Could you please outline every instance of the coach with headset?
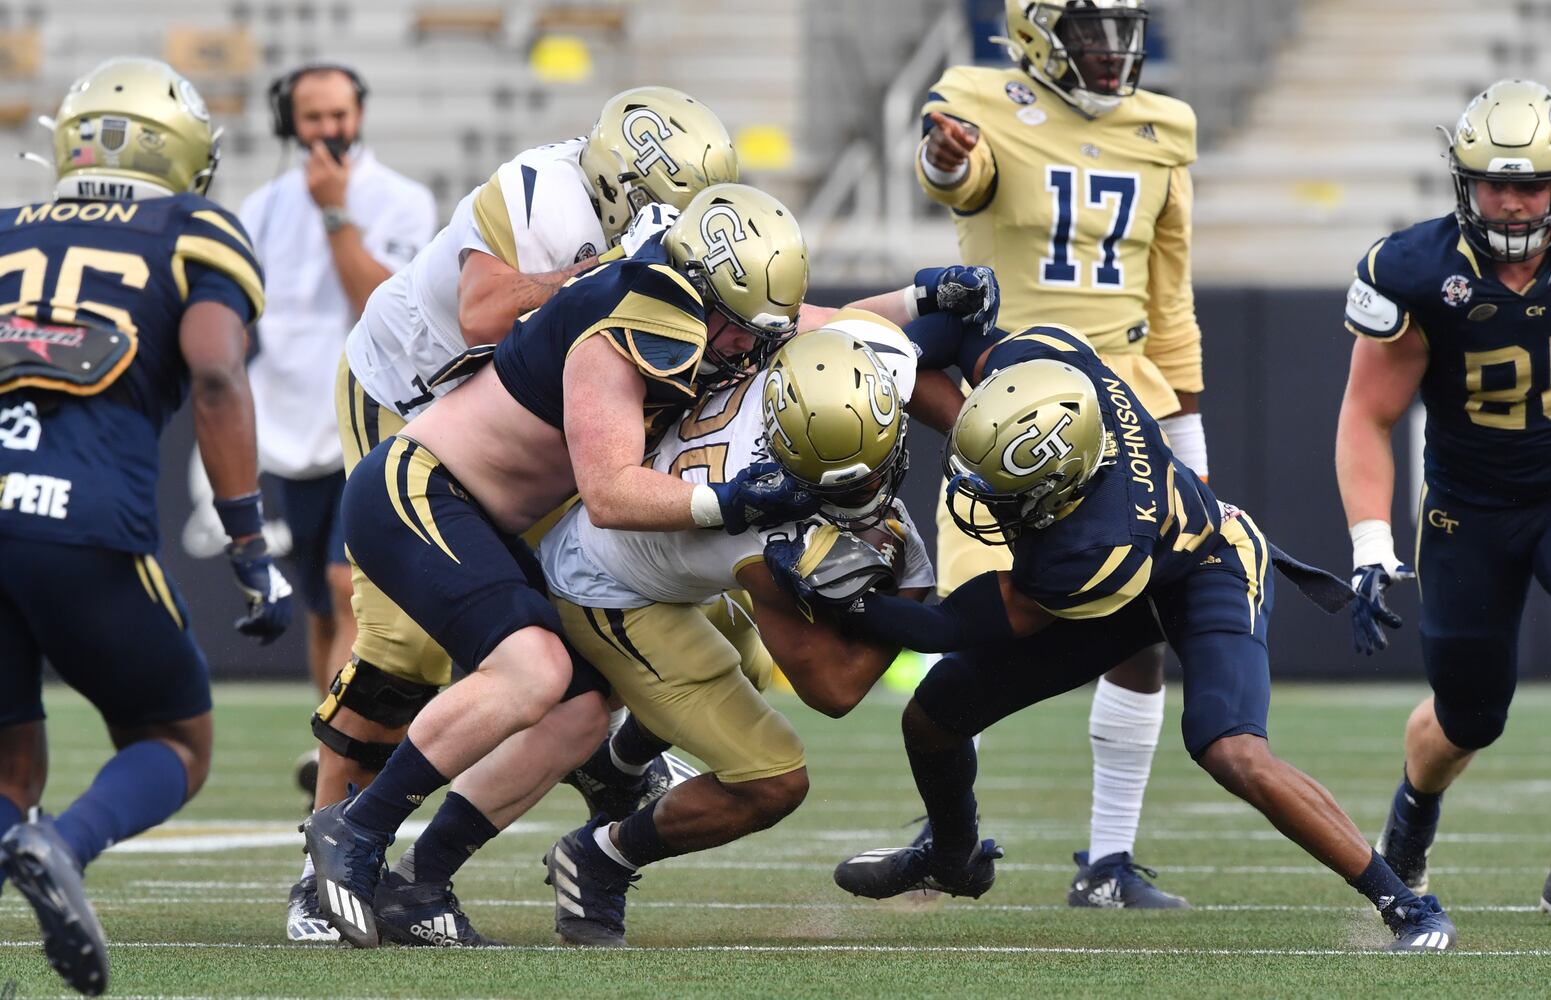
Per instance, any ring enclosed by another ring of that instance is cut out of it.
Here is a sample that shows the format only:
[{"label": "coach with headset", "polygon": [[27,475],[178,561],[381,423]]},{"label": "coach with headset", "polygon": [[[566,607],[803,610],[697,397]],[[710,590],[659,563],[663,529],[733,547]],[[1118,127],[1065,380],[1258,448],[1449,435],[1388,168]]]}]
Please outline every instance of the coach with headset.
[{"label": "coach with headset", "polygon": [[438,220],[430,189],[380,164],[360,140],[367,87],[357,73],[341,65],[306,64],[275,81],[268,92],[275,136],[296,144],[295,165],[245,199],[239,212],[266,275],[266,311],[257,328],[258,353],[250,367],[262,469],[279,479],[281,504],[293,535],[292,557],[309,613],[308,658],[312,678],[321,691],[349,656],[355,628],[350,606],[351,586],[340,526],[339,501],[345,478],[333,401],[335,375],[346,338],[373,290],[413,256],[434,235]]}]

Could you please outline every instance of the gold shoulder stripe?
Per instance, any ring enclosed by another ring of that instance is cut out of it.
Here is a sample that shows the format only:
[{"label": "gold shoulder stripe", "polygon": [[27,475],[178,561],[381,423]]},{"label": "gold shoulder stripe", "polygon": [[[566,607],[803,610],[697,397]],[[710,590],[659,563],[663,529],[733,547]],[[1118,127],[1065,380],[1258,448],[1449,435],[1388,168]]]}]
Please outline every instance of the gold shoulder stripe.
[{"label": "gold shoulder stripe", "polygon": [[1368,282],[1372,283],[1377,280],[1375,272],[1376,260],[1377,254],[1387,240],[1381,240],[1370,249],[1367,259],[1368,273]]},{"label": "gold shoulder stripe", "polygon": [[475,223],[481,237],[495,252],[497,257],[513,269],[521,270],[516,247],[515,235],[500,181],[499,169],[480,189],[476,195],[472,206]]},{"label": "gold shoulder stripe", "polygon": [[1060,610],[1048,609],[1052,614],[1062,618],[1077,619],[1086,619],[1104,617],[1114,613],[1142,593],[1150,579],[1152,560],[1149,555],[1129,580],[1113,593],[1078,606]]},{"label": "gold shoulder stripe", "polygon": [[1474,250],[1462,234],[1457,243],[1457,249],[1467,260],[1474,274],[1478,279],[1482,278],[1482,272],[1476,256]]},{"label": "gold shoulder stripe", "polygon": [[187,235],[182,235],[175,244],[173,270],[181,297],[187,299],[188,285],[183,262],[189,260],[211,267],[226,274],[238,283],[253,305],[256,316],[262,312],[265,300],[262,282],[255,268],[238,251],[212,238]]},{"label": "gold shoulder stripe", "polygon": [[251,255],[256,256],[253,246],[240,229],[234,226],[219,213],[213,210],[200,210],[192,213],[192,218],[205,222],[225,232],[245,250]]},{"label": "gold shoulder stripe", "polygon": [[1121,564],[1132,549],[1131,545],[1115,546],[1109,555],[1094,575],[1075,592],[1071,596],[1078,596],[1085,593],[1110,576]]}]

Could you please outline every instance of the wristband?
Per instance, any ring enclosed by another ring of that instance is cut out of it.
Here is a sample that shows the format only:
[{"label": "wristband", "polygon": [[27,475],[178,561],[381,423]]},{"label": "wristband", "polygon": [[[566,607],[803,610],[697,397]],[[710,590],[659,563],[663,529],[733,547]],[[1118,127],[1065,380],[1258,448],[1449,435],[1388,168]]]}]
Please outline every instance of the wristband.
[{"label": "wristband", "polygon": [[238,497],[214,500],[213,505],[227,536],[234,539],[263,533],[263,522],[262,499],[258,491]]},{"label": "wristband", "polygon": [[949,171],[944,171],[930,163],[926,156],[926,151],[924,143],[921,149],[920,159],[924,175],[933,186],[941,188],[950,188],[956,186],[964,180],[969,170],[969,163],[967,159],[956,168]]},{"label": "wristband", "polygon": [[912,285],[905,288],[901,293],[903,301],[904,310],[910,322],[914,322],[920,318],[919,307],[919,297],[921,290],[919,286]]},{"label": "wristband", "polygon": [[715,492],[707,484],[697,484],[692,491],[690,503],[690,512],[695,524],[702,528],[719,528],[724,524],[719,501]]},{"label": "wristband", "polygon": [[1351,526],[1350,535],[1353,547],[1353,568],[1368,565],[1379,565],[1387,572],[1393,572],[1400,563],[1394,551],[1394,545],[1390,523],[1380,519],[1366,519]]}]

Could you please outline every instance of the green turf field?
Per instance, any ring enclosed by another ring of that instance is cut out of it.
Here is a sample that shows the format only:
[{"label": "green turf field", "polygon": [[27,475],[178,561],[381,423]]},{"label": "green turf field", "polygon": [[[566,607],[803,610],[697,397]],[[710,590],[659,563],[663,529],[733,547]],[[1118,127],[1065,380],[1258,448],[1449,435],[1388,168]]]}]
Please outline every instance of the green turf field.
[{"label": "green turf field", "polygon": [[[1068,910],[1063,904],[1072,851],[1087,846],[1088,768],[1086,691],[1007,720],[988,735],[981,762],[982,830],[1008,849],[996,887],[983,899],[916,909],[856,900],[833,886],[829,870],[851,852],[908,841],[918,808],[898,734],[899,695],[881,690],[846,720],[827,720],[785,695],[776,698],[808,742],[812,790],[806,805],[778,828],[722,849],[652,867],[629,898],[630,951],[599,954],[552,948],[552,902],[538,858],[555,838],[580,822],[580,799],[564,787],[472,861],[457,880],[462,903],[481,931],[517,947],[486,952],[289,946],[284,941],[283,902],[299,866],[301,798],[291,784],[291,762],[307,744],[308,691],[299,686],[222,686],[217,693],[218,744],[214,773],[203,794],[170,825],[111,851],[91,868],[87,884],[113,943],[112,995],[193,997],[800,997],[1185,996],[1192,997],[1545,996],[1551,960],[1551,923],[1534,908],[1551,856],[1551,688],[1521,688],[1508,733],[1447,797],[1444,830],[1433,853],[1433,885],[1460,926],[1461,954],[1392,957],[1377,917],[1337,878],[1314,864],[1195,768],[1177,743],[1178,701],[1173,699],[1143,821],[1140,859],[1163,870],[1162,886],[1190,897],[1195,911],[1159,914]],[[1401,725],[1422,690],[1413,687],[1283,686],[1275,693],[1271,725],[1276,750],[1326,783],[1366,832],[1376,833],[1399,773]],[[107,746],[101,725],[81,701],[58,689],[49,691],[53,773],[45,805],[59,809],[86,784]],[[10,891],[0,897],[0,995],[11,980],[20,999],[64,994],[39,954],[30,910]]]}]

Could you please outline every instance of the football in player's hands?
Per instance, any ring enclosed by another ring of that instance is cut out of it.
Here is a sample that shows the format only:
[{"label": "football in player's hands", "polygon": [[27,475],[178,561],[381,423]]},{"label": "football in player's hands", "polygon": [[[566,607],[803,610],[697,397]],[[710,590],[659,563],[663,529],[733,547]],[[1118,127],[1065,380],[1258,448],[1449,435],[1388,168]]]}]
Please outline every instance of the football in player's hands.
[{"label": "football in player's hands", "polygon": [[905,527],[897,520],[891,518],[877,524],[856,530],[854,534],[880,553],[890,569],[890,577],[876,582],[874,589],[884,593],[896,593],[905,569],[906,556]]}]

